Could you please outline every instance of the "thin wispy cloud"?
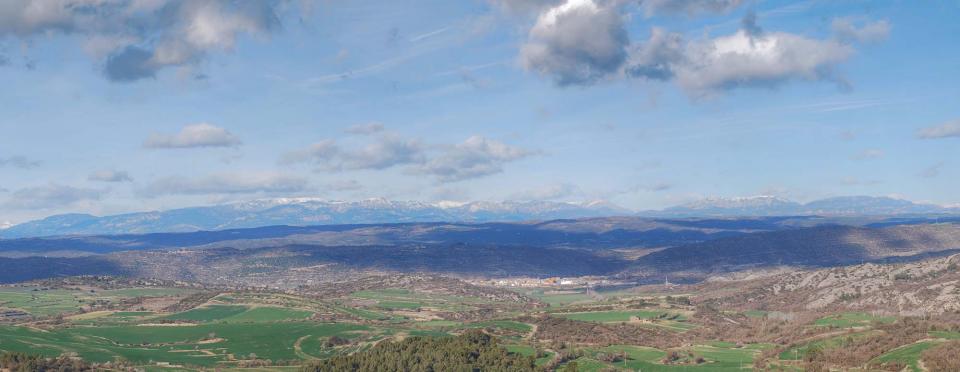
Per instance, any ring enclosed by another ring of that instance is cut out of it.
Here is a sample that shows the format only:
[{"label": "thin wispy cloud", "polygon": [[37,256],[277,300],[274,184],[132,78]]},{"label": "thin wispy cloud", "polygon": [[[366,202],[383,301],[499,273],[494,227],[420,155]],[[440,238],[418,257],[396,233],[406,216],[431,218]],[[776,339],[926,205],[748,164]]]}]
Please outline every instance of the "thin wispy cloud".
[{"label": "thin wispy cloud", "polygon": [[125,171],[107,170],[100,170],[92,173],[88,176],[88,181],[105,182],[115,183],[128,182],[132,182],[133,180],[129,173]]},{"label": "thin wispy cloud", "polygon": [[878,149],[866,149],[852,156],[853,160],[871,160],[883,158],[885,155],[885,151]]},{"label": "thin wispy cloud", "polygon": [[2,204],[4,207],[14,209],[44,209],[57,208],[67,206],[72,206],[80,202],[100,200],[109,191],[104,189],[100,189],[77,187],[55,183],[51,183],[46,185],[27,187],[13,191],[7,201]]},{"label": "thin wispy cloud", "polygon": [[941,139],[955,137],[960,137],[960,120],[952,120],[939,125],[923,128],[917,132],[917,137],[923,139]]},{"label": "thin wispy cloud", "polygon": [[235,147],[241,145],[242,141],[235,135],[226,129],[207,123],[199,123],[185,126],[177,134],[169,134],[155,133],[148,137],[143,143],[144,148],[157,149],[176,149],[191,148],[214,147]]},{"label": "thin wispy cloud", "polygon": [[923,169],[919,174],[920,177],[925,178],[933,178],[938,177],[941,173],[942,169],[946,163],[944,162],[938,162],[938,163]]},{"label": "thin wispy cloud", "polygon": [[42,163],[38,160],[31,159],[24,156],[18,155],[14,156],[4,157],[0,157],[0,168],[5,167],[12,167],[22,169],[30,169],[39,167]]},{"label": "thin wispy cloud", "polygon": [[409,40],[411,42],[418,42],[423,40],[446,32],[450,30],[450,27],[444,27],[439,29],[431,31],[411,37]]},{"label": "thin wispy cloud", "polygon": [[197,177],[171,176],[155,180],[137,192],[142,196],[152,198],[167,195],[196,195],[277,193],[288,194],[306,191],[309,187],[309,180],[305,177],[272,172],[229,172]]}]

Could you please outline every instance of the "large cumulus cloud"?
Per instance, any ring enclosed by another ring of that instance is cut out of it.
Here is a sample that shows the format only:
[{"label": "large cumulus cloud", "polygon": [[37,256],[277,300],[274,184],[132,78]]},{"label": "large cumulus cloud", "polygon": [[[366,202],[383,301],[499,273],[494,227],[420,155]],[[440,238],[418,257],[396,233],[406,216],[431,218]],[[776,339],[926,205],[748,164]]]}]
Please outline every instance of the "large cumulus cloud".
[{"label": "large cumulus cloud", "polygon": [[720,91],[743,87],[771,87],[793,80],[830,80],[835,78],[833,71],[834,66],[850,57],[855,52],[852,47],[834,40],[819,40],[783,32],[755,33],[742,29],[733,34],[712,39],[690,42],[684,52],[684,58],[674,65],[676,82],[687,92],[696,95],[705,95]]},{"label": "large cumulus cloud", "polygon": [[616,4],[599,4],[591,0],[569,0],[565,3],[549,9],[541,14],[529,34],[529,39],[521,51],[521,61],[527,69],[552,77],[558,85],[579,85],[590,84],[620,69],[626,59],[629,38],[620,13]]},{"label": "large cumulus cloud", "polygon": [[199,63],[212,51],[231,51],[241,35],[266,36],[281,26],[279,14],[289,3],[285,0],[251,0],[243,1],[221,0],[7,0],[0,2],[0,36],[10,36],[25,40],[53,34],[80,35],[84,40],[86,49],[97,58],[103,58],[103,75],[112,81],[127,82],[154,77],[159,70],[170,67],[192,67]]},{"label": "large cumulus cloud", "polygon": [[[856,23],[846,18],[839,18],[832,23],[833,36],[822,38],[762,29],[752,11],[742,20],[740,29],[731,34],[687,40],[681,34],[654,27],[645,41],[631,42],[626,30],[624,1],[567,0],[562,4],[542,10],[520,51],[520,61],[529,70],[550,78],[559,86],[590,85],[605,80],[632,78],[673,82],[689,95],[695,97],[707,96],[742,87],[773,87],[794,80],[844,82],[836,73],[836,67],[856,53],[856,43],[874,42],[885,38],[891,28],[886,21]],[[648,15],[660,13],[685,13],[726,12],[740,5],[741,1],[675,1],[661,0],[640,2],[640,7]]]}]

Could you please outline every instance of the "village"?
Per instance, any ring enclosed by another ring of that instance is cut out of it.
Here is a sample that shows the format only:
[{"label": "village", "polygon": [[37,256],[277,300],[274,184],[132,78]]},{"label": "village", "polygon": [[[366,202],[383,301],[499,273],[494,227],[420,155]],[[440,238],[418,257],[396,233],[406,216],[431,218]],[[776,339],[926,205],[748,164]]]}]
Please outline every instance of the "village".
[{"label": "village", "polygon": [[593,276],[584,276],[580,277],[558,277],[538,278],[524,277],[487,279],[466,280],[472,284],[498,287],[530,288],[545,287],[571,288],[611,286],[628,285],[632,285],[636,283],[626,281],[614,280],[605,277]]}]

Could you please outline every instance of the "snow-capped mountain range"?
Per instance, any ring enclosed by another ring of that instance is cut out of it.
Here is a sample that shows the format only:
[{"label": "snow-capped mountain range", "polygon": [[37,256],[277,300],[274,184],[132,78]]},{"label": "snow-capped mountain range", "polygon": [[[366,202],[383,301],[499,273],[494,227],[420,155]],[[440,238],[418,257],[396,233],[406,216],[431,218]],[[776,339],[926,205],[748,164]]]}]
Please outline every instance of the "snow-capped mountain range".
[{"label": "snow-capped mountain range", "polygon": [[708,198],[658,211],[641,212],[641,214],[653,216],[684,217],[718,217],[741,216],[804,216],[809,215],[832,216],[876,216],[938,214],[953,214],[960,213],[960,209],[930,204],[916,203],[906,200],[887,197],[853,196],[834,197],[801,203],[774,196],[754,196],[750,197],[724,198]]},{"label": "snow-capped mountain range", "polygon": [[612,216],[635,216],[669,218],[710,217],[798,216],[807,215],[840,216],[876,216],[942,214],[960,214],[960,209],[929,204],[920,204],[895,198],[857,196],[822,199],[803,204],[773,196],[756,196],[736,198],[709,198],[657,211],[634,212],[603,201],[595,201],[580,203],[537,201],[473,202],[436,202],[396,201],[380,198],[355,201],[333,201],[311,198],[285,198],[257,200],[210,206],[193,207],[161,211],[141,212],[99,217],[86,214],[63,214],[11,226],[4,226],[0,231],[0,238],[13,238],[64,235],[136,234],[160,232],[184,232],[282,225],[300,226],[313,225],[391,223],[410,222],[507,222]]},{"label": "snow-capped mountain range", "polygon": [[0,238],[11,238],[62,235],[133,234],[159,232],[183,232],[283,225],[301,226],[310,225],[420,222],[476,222],[541,220],[588,217],[629,215],[634,212],[602,202],[572,203],[539,201],[517,202],[440,202],[396,201],[380,198],[355,201],[331,201],[309,198],[280,198],[249,201],[219,205],[133,213],[99,217],[85,214],[64,214],[16,225],[0,231]]}]

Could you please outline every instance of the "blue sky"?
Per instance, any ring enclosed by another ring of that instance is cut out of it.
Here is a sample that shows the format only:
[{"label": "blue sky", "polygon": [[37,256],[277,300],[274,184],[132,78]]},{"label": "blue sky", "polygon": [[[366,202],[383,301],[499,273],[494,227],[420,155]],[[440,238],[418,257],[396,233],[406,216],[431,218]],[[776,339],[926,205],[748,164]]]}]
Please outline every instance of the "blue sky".
[{"label": "blue sky", "polygon": [[607,200],[635,210],[659,208],[705,197],[775,195],[802,201],[837,195],[886,195],[947,205],[956,203],[960,130],[960,6],[956,2],[852,1],[624,0],[323,1],[15,0],[0,5],[0,144],[0,224],[67,212],[109,214],[270,197],[307,196],[348,200],[375,197],[409,200]]}]

